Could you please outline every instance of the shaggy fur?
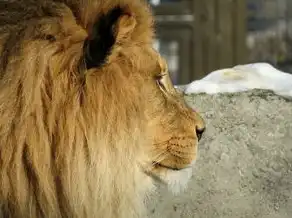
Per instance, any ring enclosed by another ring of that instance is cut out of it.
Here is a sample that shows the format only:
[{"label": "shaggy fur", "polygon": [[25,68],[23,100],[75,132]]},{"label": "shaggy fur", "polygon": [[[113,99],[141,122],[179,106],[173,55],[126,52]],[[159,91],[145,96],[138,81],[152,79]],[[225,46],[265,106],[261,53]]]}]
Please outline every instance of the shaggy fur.
[{"label": "shaggy fur", "polygon": [[[165,63],[152,48],[152,18],[147,5],[138,0],[0,0],[0,170],[0,217],[23,218],[48,217],[93,217],[120,218],[143,217],[143,198],[156,177],[167,182],[167,176],[169,171],[175,174],[185,170],[196,157],[197,139],[195,129],[202,130],[204,126],[202,119],[188,108],[174,89],[169,79]],[[111,20],[110,11],[116,8],[122,9],[116,18]],[[108,18],[112,21],[102,27],[96,24],[101,20]],[[108,34],[113,40],[107,44],[102,42],[107,40]],[[85,49],[88,44],[95,49]]]}]

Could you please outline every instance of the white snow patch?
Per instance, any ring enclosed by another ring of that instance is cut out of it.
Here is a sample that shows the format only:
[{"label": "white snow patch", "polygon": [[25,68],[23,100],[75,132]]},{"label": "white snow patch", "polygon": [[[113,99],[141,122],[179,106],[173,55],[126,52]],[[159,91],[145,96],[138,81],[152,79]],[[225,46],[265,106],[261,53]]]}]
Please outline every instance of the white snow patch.
[{"label": "white snow patch", "polygon": [[288,96],[292,97],[292,75],[278,70],[271,65],[267,63],[253,63],[255,64],[240,65],[230,68],[226,69],[222,69],[212,72],[202,79],[194,81],[186,86],[184,91],[186,94],[197,93],[204,93],[211,94],[229,92],[229,93],[246,91],[253,89],[263,89],[275,91],[274,92],[279,95]]}]

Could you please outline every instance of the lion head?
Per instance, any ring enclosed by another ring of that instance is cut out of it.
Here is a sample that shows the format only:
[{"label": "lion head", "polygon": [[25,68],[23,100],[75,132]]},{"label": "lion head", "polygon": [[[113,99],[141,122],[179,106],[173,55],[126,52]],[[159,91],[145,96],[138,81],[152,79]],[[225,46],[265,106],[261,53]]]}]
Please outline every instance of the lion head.
[{"label": "lion head", "polygon": [[175,189],[185,185],[191,174],[191,167],[196,157],[198,142],[204,129],[204,122],[198,114],[186,105],[182,97],[174,88],[170,80],[165,61],[152,47],[153,39],[153,20],[148,6],[140,0],[4,0],[0,2],[0,128],[0,217],[122,217],[141,217],[143,213],[143,198],[156,179]]}]

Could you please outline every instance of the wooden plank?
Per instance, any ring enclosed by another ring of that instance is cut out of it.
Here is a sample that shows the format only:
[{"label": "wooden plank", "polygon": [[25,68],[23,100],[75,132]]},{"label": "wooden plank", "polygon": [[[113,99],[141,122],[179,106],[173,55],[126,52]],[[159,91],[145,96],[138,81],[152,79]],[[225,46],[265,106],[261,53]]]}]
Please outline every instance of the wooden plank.
[{"label": "wooden plank", "polygon": [[217,52],[218,62],[219,60],[218,67],[221,68],[229,67],[233,66],[233,42],[232,44],[233,38],[233,22],[234,18],[232,16],[232,11],[233,9],[232,4],[232,0],[217,0],[217,7],[218,13],[217,26],[218,48]]},{"label": "wooden plank", "polygon": [[202,44],[203,34],[203,30],[202,17],[204,16],[202,11],[203,1],[199,0],[195,0],[194,2],[193,0],[194,23],[193,34],[194,35],[193,40],[193,46],[192,44],[193,50],[193,58],[192,56],[193,62],[193,72],[190,76],[191,81],[192,80],[199,79],[205,76],[205,74],[203,68],[203,48]]},{"label": "wooden plank", "polygon": [[247,32],[247,13],[246,0],[232,0],[234,1],[233,8],[233,12],[234,22],[233,26],[234,32],[234,41],[233,45],[234,49],[234,57],[233,59],[234,65],[247,63],[247,55],[248,55],[246,42]]},{"label": "wooden plank", "polygon": [[203,38],[202,42],[203,50],[203,62],[204,66],[203,69],[205,74],[209,73],[217,68],[216,59],[217,59],[216,54],[216,44],[217,46],[216,39],[216,34],[215,27],[216,29],[215,17],[216,7],[215,9],[216,4],[216,0],[210,0],[206,1],[203,1],[205,18],[204,23],[202,24],[204,28],[203,33]]}]

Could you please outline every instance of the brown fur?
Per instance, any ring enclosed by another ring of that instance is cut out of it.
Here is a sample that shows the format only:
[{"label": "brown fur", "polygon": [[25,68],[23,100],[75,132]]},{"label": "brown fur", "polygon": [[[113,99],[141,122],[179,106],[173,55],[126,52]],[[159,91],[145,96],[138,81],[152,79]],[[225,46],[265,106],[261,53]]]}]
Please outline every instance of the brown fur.
[{"label": "brown fur", "polygon": [[[152,48],[152,18],[147,6],[139,0],[1,0],[0,4],[0,175],[0,217],[73,217],[100,217],[111,218],[116,217],[127,218],[143,216],[143,199],[146,190],[143,183],[148,174],[157,174],[168,170],[161,165],[182,169],[196,158],[197,139],[194,133],[195,128],[203,128],[203,122],[199,115],[189,109],[174,89],[167,75],[161,81],[166,88],[157,85],[156,76],[167,71],[165,63]],[[79,67],[84,40],[90,34],[92,26],[100,14],[105,13],[119,4],[128,12],[118,21],[117,40],[105,65],[97,69],[85,70]]]}]

